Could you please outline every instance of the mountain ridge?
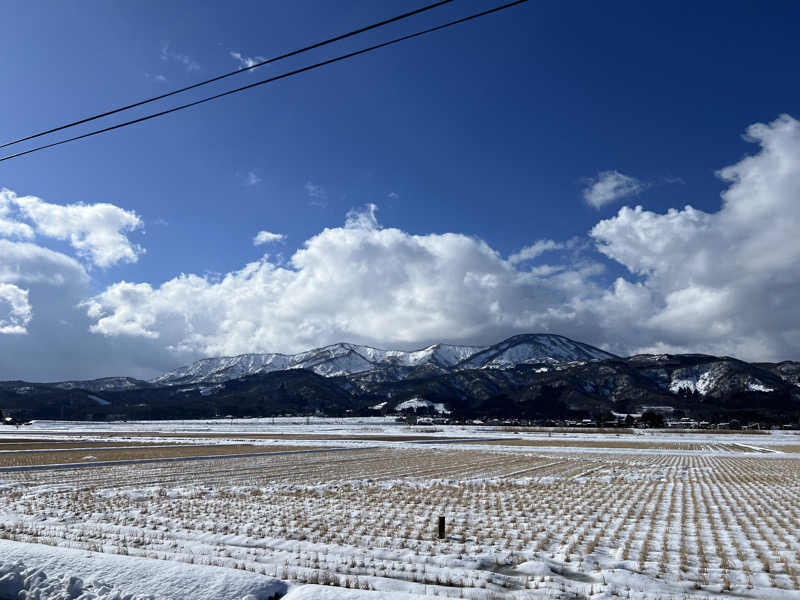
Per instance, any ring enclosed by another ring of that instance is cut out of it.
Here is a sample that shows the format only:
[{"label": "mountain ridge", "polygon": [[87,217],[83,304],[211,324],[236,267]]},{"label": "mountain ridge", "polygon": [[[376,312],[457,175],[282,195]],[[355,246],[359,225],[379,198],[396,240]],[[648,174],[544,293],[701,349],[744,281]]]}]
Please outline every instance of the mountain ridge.
[{"label": "mountain ridge", "polygon": [[234,356],[205,358],[155,377],[149,383],[160,385],[216,384],[249,375],[303,368],[327,377],[356,374],[387,367],[399,368],[432,365],[448,372],[473,368],[507,368],[532,361],[553,363],[614,358],[613,354],[582,342],[578,342],[557,334],[518,334],[490,346],[475,346],[437,343],[420,349],[410,351],[381,349],[359,344],[337,343],[294,354],[272,353],[250,353]]},{"label": "mountain ridge", "polygon": [[0,381],[0,410],[21,419],[137,419],[208,418],[216,416],[266,416],[316,414],[332,416],[392,414],[409,410],[430,410],[459,419],[487,418],[541,420],[560,418],[600,418],[604,415],[638,413],[650,407],[665,408],[714,423],[734,418],[742,422],[760,421],[782,424],[800,422],[800,362],[750,363],[730,357],[699,354],[660,354],[619,357],[598,348],[555,334],[522,334],[489,346],[463,346],[436,344],[413,351],[384,350],[353,344],[334,344],[293,355],[255,354],[205,359],[167,373],[149,382],[125,377],[46,383]]}]

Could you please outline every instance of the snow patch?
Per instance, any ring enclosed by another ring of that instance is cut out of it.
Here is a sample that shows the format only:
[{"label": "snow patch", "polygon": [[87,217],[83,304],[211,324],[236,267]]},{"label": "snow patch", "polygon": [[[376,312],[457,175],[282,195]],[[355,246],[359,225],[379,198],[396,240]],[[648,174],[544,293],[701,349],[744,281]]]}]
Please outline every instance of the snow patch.
[{"label": "snow patch", "polygon": [[696,376],[691,378],[674,378],[671,382],[669,386],[669,390],[673,393],[677,393],[683,389],[687,389],[691,392],[696,391],[697,380]]},{"label": "snow patch", "polygon": [[434,403],[419,397],[415,397],[398,404],[395,408],[396,411],[410,410],[411,409],[416,410],[421,408],[432,409],[441,414],[450,414],[451,411],[447,409],[444,403]]},{"label": "snow patch", "polygon": [[[237,570],[83,551],[4,540],[0,541],[0,598],[38,598],[42,600],[53,600],[65,598],[92,598],[96,600],[135,600],[147,598],[162,600],[244,600],[265,600],[276,594],[284,594],[288,586],[280,580]],[[32,593],[21,596],[22,589]]]},{"label": "snow patch", "polygon": [[747,387],[748,391],[766,392],[770,392],[774,391],[774,388],[769,387],[765,385],[761,382],[757,380],[752,380],[754,381],[748,382]]},{"label": "snow patch", "polygon": [[429,598],[429,596],[397,591],[372,591],[336,588],[319,585],[303,585],[295,588],[286,595],[282,600],[421,600]]},{"label": "snow patch", "polygon": [[682,389],[687,389],[692,392],[696,392],[701,395],[707,395],[713,387],[716,381],[710,370],[704,372],[698,376],[697,373],[692,374],[688,374],[683,371],[676,371],[669,385],[669,390],[674,393],[678,393]]}]

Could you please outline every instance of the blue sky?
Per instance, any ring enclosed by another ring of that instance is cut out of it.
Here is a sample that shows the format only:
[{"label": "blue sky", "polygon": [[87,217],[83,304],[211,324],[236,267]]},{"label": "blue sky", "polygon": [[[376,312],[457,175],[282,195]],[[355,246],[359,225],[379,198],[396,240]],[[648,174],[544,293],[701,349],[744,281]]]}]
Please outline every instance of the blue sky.
[{"label": "blue sky", "polygon": [[[741,137],[750,125],[798,114],[797,4],[787,2],[663,3],[531,2],[484,19],[197,108],[80,142],[0,164],[0,188],[60,206],[108,203],[141,219],[138,228],[124,233],[136,256],[103,265],[80,254],[69,234],[50,235],[29,215],[15,217],[39,228],[34,243],[77,260],[88,278],[68,310],[87,317],[73,306],[107,293],[121,282],[147,284],[154,290],[185,272],[216,281],[269,253],[270,265],[296,273],[304,268],[289,262],[296,250],[328,229],[342,229],[349,210],[371,215],[367,205],[376,204],[377,227],[423,237],[450,232],[482,241],[503,260],[543,239],[570,247],[548,252],[545,267],[572,270],[583,287],[573,292],[516,291],[512,299],[481,297],[482,314],[418,326],[419,315],[397,313],[388,322],[361,327],[329,308],[330,324],[275,312],[264,315],[240,338],[225,328],[193,338],[199,326],[183,314],[177,326],[146,300],[150,324],[133,323],[118,299],[102,298],[87,321],[75,321],[75,347],[86,348],[86,361],[53,357],[54,366],[42,369],[34,354],[49,342],[36,334],[37,298],[63,296],[56,286],[37,292],[7,274],[4,282],[28,294],[29,316],[6,317],[16,332],[0,336],[0,348],[29,348],[31,363],[0,358],[0,377],[97,376],[127,370],[144,377],[185,360],[219,352],[288,351],[341,337],[388,346],[413,346],[439,340],[485,343],[494,336],[528,329],[553,329],[623,353],[643,349],[722,351],[752,358],[798,358],[800,335],[786,334],[786,324],[755,321],[745,330],[728,328],[737,318],[737,302],[722,303],[730,313],[709,338],[682,326],[664,329],[672,294],[689,288],[658,269],[678,258],[664,255],[642,266],[620,249],[620,228],[637,217],[629,215],[590,235],[599,222],[615,219],[620,207],[640,205],[658,217],[688,204],[713,217],[723,208],[720,193],[732,186],[714,174],[750,155],[764,156],[777,126],[755,145]],[[269,57],[422,5],[414,1],[161,3],[157,2],[5,3],[4,59],[0,62],[0,129],[4,141],[237,68],[236,57]],[[405,22],[208,87],[219,90],[494,5],[484,0],[461,0]],[[610,323],[601,327],[584,305],[621,292],[613,284],[619,276],[632,287],[643,283],[651,297],[633,336]],[[599,208],[588,203],[583,192],[611,173],[622,186]],[[281,241],[255,246],[252,237],[263,230],[286,236]],[[276,333],[270,322],[284,318],[302,334]],[[447,289],[428,296],[414,286],[420,303],[448,296]],[[489,327],[479,325],[491,316],[498,301],[504,314]],[[543,317],[572,303],[572,309],[553,321]],[[527,273],[539,263],[516,261],[514,269]],[[727,289],[728,283],[706,281],[702,289]],[[309,296],[285,300],[301,307]],[[7,273],[22,268],[7,258]],[[399,268],[390,261],[379,272]],[[111,319],[98,329],[100,314]],[[228,320],[245,318],[234,310]],[[324,282],[313,293],[325,295]]]}]

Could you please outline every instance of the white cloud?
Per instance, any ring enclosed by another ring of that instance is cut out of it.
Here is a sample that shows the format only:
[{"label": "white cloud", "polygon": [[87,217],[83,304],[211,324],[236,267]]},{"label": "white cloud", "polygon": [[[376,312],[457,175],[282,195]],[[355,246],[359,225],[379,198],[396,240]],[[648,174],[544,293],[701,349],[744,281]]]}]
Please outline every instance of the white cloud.
[{"label": "white cloud", "polygon": [[[752,126],[747,134],[762,150],[719,172],[728,185],[721,210],[710,213],[687,207],[658,214],[640,208],[622,208],[616,216],[599,222],[589,234],[604,255],[629,269],[636,279],[619,278],[608,288],[597,282],[604,265],[587,258],[580,241],[540,240],[506,259],[480,239],[457,233],[418,235],[379,225],[374,204],[348,213],[344,227],[328,228],[307,240],[285,266],[263,258],[217,279],[185,274],[158,286],[122,282],[93,297],[88,305],[94,331],[111,337],[129,335],[158,339],[165,348],[199,356],[259,351],[292,351],[341,340],[407,347],[443,340],[487,343],[521,331],[554,331],[621,352],[665,349],[712,352],[762,360],[796,357],[800,354],[800,324],[796,321],[800,300],[800,235],[800,123],[784,116],[772,124]],[[570,249],[569,262],[520,270],[518,264],[556,249]]]},{"label": "white cloud", "polygon": [[253,244],[257,246],[270,243],[279,242],[285,239],[285,235],[273,233],[265,230],[262,230],[257,233],[253,240]]},{"label": "white cloud", "polygon": [[29,301],[28,295],[28,291],[10,283],[0,283],[0,335],[7,334],[23,334],[27,333],[26,327],[31,320],[32,316],[32,308]]},{"label": "white cloud", "polygon": [[188,73],[200,69],[200,65],[193,59],[187,55],[177,52],[172,48],[170,43],[166,43],[162,47],[160,56],[161,60],[166,62],[169,61],[176,62],[184,67]]},{"label": "white cloud", "polygon": [[[38,234],[55,239],[68,241],[80,256],[87,257],[97,266],[108,267],[120,262],[136,262],[143,249],[131,242],[124,234],[142,227],[142,221],[135,213],[107,203],[62,205],[45,202],[35,196],[18,196],[10,190],[2,189],[0,193],[0,235],[32,239],[34,230]],[[9,219],[10,206],[17,210],[13,219]],[[22,218],[30,221],[33,226],[23,223]]]},{"label": "white cloud", "polygon": [[116,219],[118,225],[133,224],[136,219],[125,218],[134,215],[110,205],[59,207],[31,197],[19,197],[10,190],[0,188],[0,202],[4,224],[0,234],[0,334],[0,375],[0,379],[27,378],[40,381],[71,377],[94,377],[114,372],[149,374],[155,362],[163,363],[170,360],[163,349],[134,340],[120,349],[115,341],[91,334],[86,310],[78,307],[90,294],[90,277],[85,267],[72,256],[43,246],[55,238],[69,240],[77,253],[96,259],[96,264],[105,264],[125,255],[118,247],[136,247],[115,237],[113,223]]},{"label": "white cloud", "polygon": [[33,228],[29,225],[20,221],[16,204],[16,195],[8,189],[0,189],[0,236],[5,237],[14,237],[26,239],[31,239],[35,237]]},{"label": "white cloud", "polygon": [[412,235],[394,228],[381,228],[376,221],[374,204],[361,211],[350,211],[345,226],[327,229],[310,238],[285,267],[263,258],[217,280],[195,275],[183,275],[156,287],[125,282],[118,283],[91,299],[88,308],[95,332],[110,336],[134,335],[160,339],[162,344],[177,351],[208,355],[274,350],[292,351],[345,339],[385,345],[413,345],[443,339],[489,341],[522,329],[546,329],[549,308],[569,297],[579,296],[592,267],[546,278],[517,271],[484,241],[461,234]]},{"label": "white cloud", "polygon": [[246,173],[244,184],[249,187],[255,186],[263,180],[257,175],[255,171],[251,170]]},{"label": "white cloud", "polygon": [[761,145],[761,151],[719,171],[718,175],[729,184],[720,211],[708,213],[689,207],[658,214],[639,208],[622,208],[616,217],[599,222],[591,232],[603,253],[644,278],[638,285],[620,279],[615,287],[595,308],[608,314],[620,310],[630,326],[612,331],[627,341],[627,347],[646,349],[662,346],[690,351],[702,351],[732,354],[755,359],[784,358],[800,356],[800,324],[797,320],[797,308],[800,304],[800,234],[800,122],[786,115],[769,124],[755,124],[748,129],[747,139]]},{"label": "white cloud", "polygon": [[637,195],[646,187],[644,183],[633,177],[628,176],[616,171],[603,171],[593,178],[587,180],[587,186],[583,191],[583,197],[588,204],[598,209],[621,199]]},{"label": "white cloud", "polygon": [[[239,63],[239,70],[244,69],[253,67],[253,66],[262,62],[266,59],[262,56],[250,57],[245,56],[238,52],[230,51],[229,55]],[[257,69],[252,69],[253,72]]]},{"label": "white cloud", "polygon": [[0,282],[26,285],[27,288],[32,284],[47,284],[56,286],[73,285],[82,286],[88,284],[89,278],[83,266],[72,258],[62,253],[51,250],[29,242],[16,242],[0,239]]},{"label": "white cloud", "polygon": [[509,262],[512,264],[516,264],[523,261],[535,259],[543,253],[549,251],[561,249],[565,248],[565,244],[548,239],[536,241],[534,244],[522,248],[519,252],[514,254],[509,257]]},{"label": "white cloud", "polygon": [[[0,318],[7,333],[27,331],[26,335],[0,335],[0,379],[23,379],[37,381],[54,381],[75,378],[89,378],[110,375],[129,375],[137,377],[147,377],[169,365],[181,364],[183,358],[167,351],[156,341],[143,338],[114,339],[92,334],[89,329],[91,323],[81,303],[90,296],[91,278],[82,264],[66,254],[29,242],[0,239],[0,282],[5,300],[0,300]],[[23,297],[17,292],[8,292],[11,286],[24,291]],[[14,297],[14,307],[8,302],[10,297]]]},{"label": "white cloud", "polygon": [[[123,250],[130,241],[114,238],[139,218],[118,208],[70,211],[70,207],[53,208],[37,199],[20,202],[12,192],[4,192],[2,218],[11,225],[0,240],[0,284],[5,284],[0,309],[1,327],[24,328],[28,335],[0,335],[0,378],[57,378],[127,374],[147,376],[201,356],[261,351],[295,351],[342,340],[408,348],[438,341],[489,343],[523,331],[553,331],[624,354],[638,351],[707,352],[757,360],[800,358],[800,270],[800,122],[787,116],[748,128],[748,139],[760,145],[755,153],[718,172],[727,185],[719,211],[703,211],[687,206],[662,213],[627,207],[593,226],[589,238],[568,241],[538,240],[507,259],[484,241],[461,233],[415,234],[379,224],[374,204],[348,213],[344,226],[327,228],[312,236],[286,261],[264,257],[220,276],[180,275],[161,284],[121,281],[93,293],[90,271],[73,257],[39,245],[46,234],[70,240],[76,254],[94,251],[99,256],[133,258]],[[600,279],[606,260],[624,266],[632,273],[607,285]],[[555,249],[553,264],[531,266],[527,262]],[[595,242],[605,259],[587,254],[585,240]],[[111,243],[97,241],[96,230],[110,232]]]},{"label": "white cloud", "polygon": [[[0,238],[0,333],[29,333],[29,326],[54,309],[70,311],[79,297],[73,291],[88,289],[89,278],[83,266],[72,258],[60,253],[29,242],[17,242]],[[0,355],[6,354],[7,359],[15,359],[20,367],[25,361],[18,340],[15,352],[10,353],[2,347],[4,342],[0,338]],[[52,346],[52,340],[37,339],[38,351],[41,357],[45,357]],[[47,335],[57,335],[57,331],[45,327]],[[34,311],[33,298],[40,299],[39,305]],[[4,361],[0,358],[0,368]]]},{"label": "white cloud", "polygon": [[369,231],[378,229],[380,227],[377,220],[377,212],[378,208],[374,203],[369,203],[361,209],[352,209],[347,213],[345,223],[345,229],[365,230]]}]

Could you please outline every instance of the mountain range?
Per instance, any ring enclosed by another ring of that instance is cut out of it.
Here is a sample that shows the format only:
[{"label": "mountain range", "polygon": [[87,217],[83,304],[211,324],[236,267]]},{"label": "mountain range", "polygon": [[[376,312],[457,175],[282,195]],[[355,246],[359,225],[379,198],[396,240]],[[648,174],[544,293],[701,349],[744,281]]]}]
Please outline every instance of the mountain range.
[{"label": "mountain range", "polygon": [[152,380],[154,385],[178,385],[219,383],[246,376],[292,369],[306,369],[325,377],[347,376],[376,371],[393,373],[390,379],[405,379],[419,369],[432,373],[450,373],[463,370],[484,368],[505,369],[525,364],[538,363],[558,364],[568,362],[616,358],[613,354],[559,335],[545,334],[515,336],[492,346],[468,346],[437,344],[415,351],[384,350],[361,345],[340,343],[292,355],[280,354],[246,354],[232,357],[208,358],[166,373]]},{"label": "mountain range", "polygon": [[383,350],[361,345],[340,343],[295,354],[255,354],[203,359],[146,381],[125,377],[45,383],[14,381],[0,382],[0,410],[26,418],[204,418],[222,415],[261,416],[288,414],[361,415],[413,411],[469,418],[486,417],[544,419],[640,412],[650,406],[669,407],[678,413],[714,420],[733,418],[784,422],[800,420],[800,362],[750,363],[731,358],[697,354],[616,356],[599,348],[555,334],[522,334],[490,346],[433,345],[416,351]]}]

